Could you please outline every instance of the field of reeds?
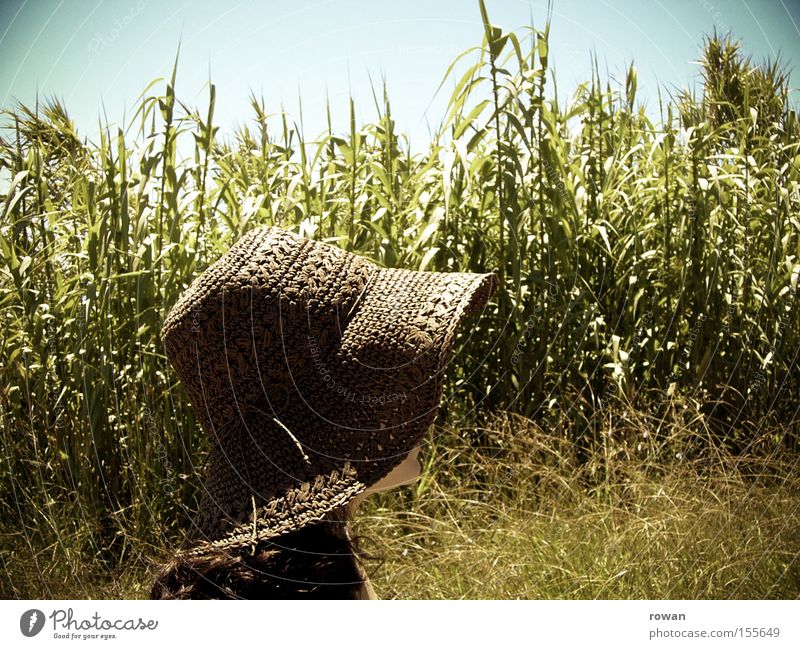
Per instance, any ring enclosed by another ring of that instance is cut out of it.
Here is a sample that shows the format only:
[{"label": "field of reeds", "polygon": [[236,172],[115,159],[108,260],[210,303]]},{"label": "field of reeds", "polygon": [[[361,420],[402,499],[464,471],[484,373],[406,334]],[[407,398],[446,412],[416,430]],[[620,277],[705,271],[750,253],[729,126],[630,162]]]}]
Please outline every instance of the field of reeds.
[{"label": "field of reeds", "polygon": [[252,226],[274,223],[370,257],[381,264],[422,270],[497,271],[502,285],[489,310],[460,339],[427,471],[416,488],[375,498],[358,523],[378,533],[386,561],[375,581],[379,595],[427,597],[797,597],[800,593],[799,484],[797,480],[800,326],[797,287],[800,276],[800,126],[784,66],[778,61],[755,65],[733,38],[714,34],[700,45],[702,88],[659,96],[655,121],[637,99],[637,74],[631,65],[623,84],[603,79],[598,70],[578,88],[556,89],[548,45],[549,27],[506,34],[485,17],[485,41],[454,60],[439,91],[452,93],[439,129],[425,150],[413,152],[392,118],[389,89],[375,88],[375,119],[361,122],[351,99],[349,124],[332,124],[321,135],[303,133],[302,118],[254,96],[251,117],[231,138],[221,138],[214,120],[215,86],[209,83],[207,104],[197,109],[179,101],[180,62],[145,90],[127,127],[106,129],[91,143],[75,131],[66,107],[54,99],[4,110],[0,148],[0,349],[0,597],[143,596],[150,563],[177,544],[195,503],[206,443],[158,338],[163,317],[187,284]]}]

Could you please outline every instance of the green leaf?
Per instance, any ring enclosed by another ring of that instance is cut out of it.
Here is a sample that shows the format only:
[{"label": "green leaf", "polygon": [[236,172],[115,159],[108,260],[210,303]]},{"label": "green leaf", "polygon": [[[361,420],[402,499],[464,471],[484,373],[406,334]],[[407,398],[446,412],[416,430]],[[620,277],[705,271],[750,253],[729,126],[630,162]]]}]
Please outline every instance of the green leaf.
[{"label": "green leaf", "polygon": [[476,119],[491,101],[486,99],[477,104],[469,113],[469,114],[460,121],[453,134],[453,139],[459,139],[466,129],[473,124]]},{"label": "green leaf", "polygon": [[485,5],[484,0],[479,0],[479,4],[487,42],[489,49],[492,61],[496,60],[499,56],[507,40],[508,36],[504,35],[501,28],[490,23]]},{"label": "green leaf", "polygon": [[19,265],[18,272],[20,276],[23,275],[30,265],[32,261],[31,257],[27,255],[24,255]]},{"label": "green leaf", "polygon": [[596,224],[592,227],[599,233],[605,244],[608,253],[611,254],[611,247],[610,243],[605,226],[600,224]]},{"label": "green leaf", "polygon": [[489,41],[490,53],[493,60],[496,60],[500,55],[507,41],[508,37],[499,27],[492,25],[491,28],[491,33]]},{"label": "green leaf", "polygon": [[418,270],[421,271],[425,271],[430,263],[434,258],[439,251],[439,246],[434,246],[427,250],[420,263]]},{"label": "green leaf", "polygon": [[537,35],[537,51],[539,58],[541,67],[546,68],[548,64],[549,44],[548,45],[549,33],[549,27],[544,31],[539,31]]}]

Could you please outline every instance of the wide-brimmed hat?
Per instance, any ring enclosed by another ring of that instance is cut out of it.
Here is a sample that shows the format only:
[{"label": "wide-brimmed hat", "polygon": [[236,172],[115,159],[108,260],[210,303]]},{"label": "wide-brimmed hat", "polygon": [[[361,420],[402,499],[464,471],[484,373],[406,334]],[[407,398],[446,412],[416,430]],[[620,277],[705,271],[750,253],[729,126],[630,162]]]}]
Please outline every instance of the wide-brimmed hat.
[{"label": "wide-brimmed hat", "polygon": [[166,316],[162,332],[167,356],[177,372],[210,443],[194,538],[230,549],[271,538],[319,520],[382,478],[416,447],[434,419],[441,398],[443,373],[453,347],[457,326],[465,314],[480,312],[498,284],[495,274],[425,272],[383,268],[365,258],[275,227],[252,229],[193,282]]}]

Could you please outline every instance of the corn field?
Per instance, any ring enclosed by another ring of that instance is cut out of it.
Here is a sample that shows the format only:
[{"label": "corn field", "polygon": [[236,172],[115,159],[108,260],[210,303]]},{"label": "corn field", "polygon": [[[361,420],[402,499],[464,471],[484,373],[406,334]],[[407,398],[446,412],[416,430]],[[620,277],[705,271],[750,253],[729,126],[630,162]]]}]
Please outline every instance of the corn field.
[{"label": "corn field", "polygon": [[273,223],[367,256],[381,264],[420,270],[497,272],[502,286],[485,314],[463,332],[448,380],[446,412],[474,404],[480,412],[510,411],[546,425],[553,411],[572,413],[557,434],[588,452],[602,442],[597,422],[617,398],[656,416],[680,397],[697,401],[713,427],[713,443],[739,454],[758,452],[754,440],[788,452],[798,451],[797,428],[765,441],[752,434],[763,421],[791,422],[800,401],[798,279],[800,275],[800,123],[789,96],[788,77],[779,62],[755,66],[731,37],[709,36],[702,48],[703,88],[659,97],[657,121],[637,101],[637,73],[631,65],[623,85],[602,79],[598,70],[565,99],[555,85],[548,45],[549,25],[511,34],[492,26],[484,13],[485,39],[453,62],[440,89],[453,88],[446,114],[426,150],[414,152],[393,120],[388,88],[375,88],[375,120],[362,123],[351,98],[349,124],[329,124],[326,133],[308,138],[295,116],[254,95],[250,120],[231,137],[221,138],[214,120],[215,86],[209,83],[207,104],[197,109],[178,100],[180,58],[167,79],[154,81],[143,93],[132,121],[123,128],[104,127],[97,143],[77,134],[64,105],[52,100],[3,112],[0,170],[7,179],[0,194],[0,418],[2,425],[0,508],[2,543],[47,547],[48,556],[82,555],[124,560],[138,538],[153,541],[185,524],[198,488],[194,480],[205,450],[203,437],[166,358],[159,335],[162,318],[191,280],[252,227]]}]

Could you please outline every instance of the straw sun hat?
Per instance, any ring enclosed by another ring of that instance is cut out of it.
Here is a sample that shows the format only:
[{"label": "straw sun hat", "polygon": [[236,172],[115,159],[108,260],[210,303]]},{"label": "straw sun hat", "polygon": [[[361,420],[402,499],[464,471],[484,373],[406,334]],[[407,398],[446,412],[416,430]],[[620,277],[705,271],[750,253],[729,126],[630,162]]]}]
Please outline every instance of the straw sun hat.
[{"label": "straw sun hat", "polygon": [[244,547],[319,520],[385,476],[416,447],[433,420],[441,398],[443,372],[453,346],[456,329],[465,314],[480,312],[498,284],[495,274],[423,272],[383,268],[359,256],[276,227],[252,229],[192,283],[165,318],[162,332],[167,355],[183,384],[210,443],[195,533],[196,540],[222,548]]}]

